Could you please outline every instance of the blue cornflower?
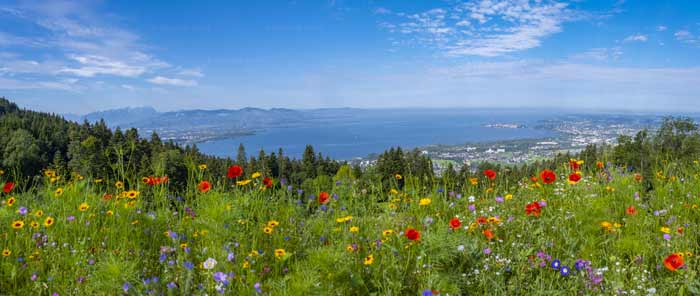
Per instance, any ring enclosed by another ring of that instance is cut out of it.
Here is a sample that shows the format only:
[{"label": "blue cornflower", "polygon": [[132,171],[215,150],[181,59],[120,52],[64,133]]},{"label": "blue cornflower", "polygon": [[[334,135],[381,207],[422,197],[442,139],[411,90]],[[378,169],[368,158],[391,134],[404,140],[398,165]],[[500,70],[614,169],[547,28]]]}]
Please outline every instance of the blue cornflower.
[{"label": "blue cornflower", "polygon": [[550,265],[553,269],[557,270],[561,267],[561,263],[560,260],[556,259],[552,261]]},{"label": "blue cornflower", "polygon": [[570,268],[567,266],[562,266],[560,270],[560,275],[563,276],[568,276],[570,273]]},{"label": "blue cornflower", "polygon": [[187,270],[192,270],[194,268],[194,264],[192,262],[186,261],[187,262],[183,262],[185,263],[183,264],[185,268],[189,269]]}]

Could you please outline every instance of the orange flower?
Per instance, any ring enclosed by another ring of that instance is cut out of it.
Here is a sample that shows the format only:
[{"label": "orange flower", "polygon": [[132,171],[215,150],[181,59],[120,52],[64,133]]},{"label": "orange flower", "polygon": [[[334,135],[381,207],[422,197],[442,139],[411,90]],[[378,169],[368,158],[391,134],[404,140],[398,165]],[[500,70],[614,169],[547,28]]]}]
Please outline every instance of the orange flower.
[{"label": "orange flower", "polygon": [[205,193],[209,191],[211,188],[211,183],[207,181],[202,181],[198,184],[197,188],[201,193]]},{"label": "orange flower", "polygon": [[487,229],[482,232],[482,234],[489,240],[490,240],[494,238],[494,235],[490,229]]},{"label": "orange flower", "polygon": [[636,215],[637,212],[635,207],[633,206],[631,206],[626,209],[626,213],[629,215]]}]

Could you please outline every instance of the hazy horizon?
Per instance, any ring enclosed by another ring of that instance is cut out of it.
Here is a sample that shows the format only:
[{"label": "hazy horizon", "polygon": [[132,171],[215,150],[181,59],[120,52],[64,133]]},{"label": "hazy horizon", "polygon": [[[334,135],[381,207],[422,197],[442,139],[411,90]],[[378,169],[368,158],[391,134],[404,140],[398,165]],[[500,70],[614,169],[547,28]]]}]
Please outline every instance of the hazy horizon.
[{"label": "hazy horizon", "polygon": [[59,113],[80,114],[123,107],[146,105],[167,111],[187,109],[236,109],[246,107],[307,109],[347,107],[358,108],[436,107],[441,108],[556,108],[649,111],[700,111],[700,59],[700,2],[690,0],[642,2],[614,0],[601,1],[515,0],[433,1],[427,2],[314,0],[316,1],[169,3],[150,2],[10,1],[0,5],[0,94],[28,108]]}]

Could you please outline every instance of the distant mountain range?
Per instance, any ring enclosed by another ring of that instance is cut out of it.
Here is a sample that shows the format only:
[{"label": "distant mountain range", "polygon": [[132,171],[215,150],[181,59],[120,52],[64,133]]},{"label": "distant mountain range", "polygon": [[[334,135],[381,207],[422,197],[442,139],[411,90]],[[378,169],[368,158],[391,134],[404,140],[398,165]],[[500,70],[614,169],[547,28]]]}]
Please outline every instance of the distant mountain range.
[{"label": "distant mountain range", "polygon": [[63,115],[66,119],[79,122],[96,122],[102,119],[112,128],[137,128],[143,137],[155,131],[165,139],[170,139],[184,143],[195,143],[210,140],[251,134],[263,129],[275,127],[288,127],[320,122],[334,118],[356,116],[358,109],[345,108],[329,109],[296,110],[280,108],[265,109],[255,108],[204,110],[186,110],[166,112],[159,112],[151,107],[131,107],[95,112],[83,115]]}]

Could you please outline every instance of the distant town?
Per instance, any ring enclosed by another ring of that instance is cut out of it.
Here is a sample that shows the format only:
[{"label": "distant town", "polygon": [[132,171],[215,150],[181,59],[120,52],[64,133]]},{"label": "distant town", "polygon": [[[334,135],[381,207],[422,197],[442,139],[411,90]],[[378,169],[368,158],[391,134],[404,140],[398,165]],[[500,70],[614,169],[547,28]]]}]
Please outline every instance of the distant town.
[{"label": "distant town", "polygon": [[[432,145],[419,148],[423,154],[433,159],[435,171],[439,174],[451,163],[455,169],[465,166],[475,166],[482,162],[500,163],[506,165],[512,165],[526,163],[568,152],[574,153],[583,150],[588,144],[603,145],[613,145],[617,143],[617,139],[622,135],[632,136],[644,128],[653,131],[661,124],[662,117],[651,116],[641,117],[606,115],[569,115],[553,120],[542,120],[530,128],[552,130],[557,136],[539,139],[514,140],[479,143],[466,143],[462,145]],[[521,123],[500,123],[484,125],[485,127],[518,129],[527,127]],[[352,160],[354,164],[365,166],[371,165],[376,161],[376,157]]]}]

